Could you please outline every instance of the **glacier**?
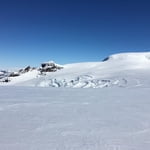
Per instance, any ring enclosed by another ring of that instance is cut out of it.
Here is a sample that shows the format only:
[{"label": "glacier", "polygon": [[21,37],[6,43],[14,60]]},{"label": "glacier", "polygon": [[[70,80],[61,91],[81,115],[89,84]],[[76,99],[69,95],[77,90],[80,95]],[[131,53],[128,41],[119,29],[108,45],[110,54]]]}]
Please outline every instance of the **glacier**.
[{"label": "glacier", "polygon": [[150,75],[150,52],[144,53],[125,53],[112,55],[99,62],[92,62],[69,64],[61,66],[57,71],[40,73],[38,68],[29,68],[28,71],[22,70],[20,76],[8,77],[9,72],[1,71],[0,74],[0,80],[3,81],[4,78],[8,78],[9,82],[4,82],[0,82],[0,150],[83,150],[146,150],[150,148]]},{"label": "glacier", "polygon": [[[150,75],[150,52],[147,52],[143,53],[127,53],[115,54],[110,56],[103,61],[97,62],[90,62],[70,64],[67,64],[60,67],[58,64],[53,64],[54,66],[58,66],[52,70],[53,66],[50,69],[53,72],[40,72],[40,68],[32,69],[32,68],[27,72],[22,73],[20,76],[10,77],[9,76],[8,81],[11,81],[6,83],[4,82],[0,82],[0,85],[26,86],[47,87],[58,87],[81,88],[94,88],[115,87],[148,86],[149,84],[149,80],[147,80]],[[47,68],[45,69],[44,67],[44,71],[50,68],[45,67]],[[57,70],[56,68],[62,68],[59,70],[60,69]],[[49,62],[52,63],[54,62]]]}]

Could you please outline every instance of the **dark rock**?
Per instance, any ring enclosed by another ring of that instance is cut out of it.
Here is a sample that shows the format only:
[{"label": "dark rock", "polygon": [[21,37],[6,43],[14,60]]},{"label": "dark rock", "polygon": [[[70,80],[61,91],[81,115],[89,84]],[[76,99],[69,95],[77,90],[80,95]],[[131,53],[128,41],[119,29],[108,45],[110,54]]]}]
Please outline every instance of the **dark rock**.
[{"label": "dark rock", "polygon": [[31,68],[32,67],[28,66],[24,69],[24,72],[27,72],[31,70]]},{"label": "dark rock", "polygon": [[17,72],[13,72],[11,73],[10,73],[8,77],[16,77],[21,75]]},{"label": "dark rock", "polygon": [[105,62],[103,61],[107,61],[111,58],[107,57],[101,61]]},{"label": "dark rock", "polygon": [[10,80],[8,78],[3,81],[4,82],[10,82]]},{"label": "dark rock", "polygon": [[47,63],[42,63],[41,66],[40,70],[39,68],[40,72],[54,72],[63,68],[63,67],[58,65],[53,62],[45,62]]},{"label": "dark rock", "polygon": [[22,74],[23,73],[25,73],[33,70],[37,68],[33,67],[27,66],[26,68],[22,69],[21,68],[18,72]]}]

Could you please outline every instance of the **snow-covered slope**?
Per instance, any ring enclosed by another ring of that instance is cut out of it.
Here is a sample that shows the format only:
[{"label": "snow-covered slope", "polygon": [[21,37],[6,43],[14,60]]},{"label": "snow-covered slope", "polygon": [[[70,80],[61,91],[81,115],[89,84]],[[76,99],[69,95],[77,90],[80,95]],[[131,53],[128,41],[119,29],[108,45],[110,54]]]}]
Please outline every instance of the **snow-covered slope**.
[{"label": "snow-covered slope", "polygon": [[[48,67],[43,64],[45,70],[54,72],[45,72],[40,68],[32,68],[28,67],[20,71],[19,75],[1,71],[1,77],[5,77],[9,74],[13,77],[7,77],[9,82],[1,82],[1,85],[13,85],[11,86],[0,86],[0,150],[83,150],[150,150],[150,65],[150,53],[127,53],[121,54],[113,55],[101,62],[70,64],[62,66],[54,67],[53,63]],[[78,87],[87,88],[89,89],[57,88],[39,88],[42,87]],[[101,87],[112,87],[114,88],[92,89]],[[38,87],[21,87],[23,86],[40,86]],[[120,87],[127,87],[125,88],[118,88]]]},{"label": "snow-covered slope", "polygon": [[[87,88],[91,87],[92,88],[97,88],[115,86],[123,87],[132,86],[140,86],[144,85],[145,86],[149,85],[150,81],[150,80],[147,80],[150,75],[150,52],[145,52],[147,53],[125,53],[117,54],[110,56],[103,61],[101,62],[90,62],[84,63],[68,64],[63,66],[63,69],[59,70],[55,72],[47,72],[40,74],[39,70],[38,69],[27,72],[17,77],[11,77],[10,80],[11,80],[7,85],[18,85],[29,86],[52,87],[72,87],[76,88],[78,87]],[[6,85],[4,82],[0,84]]]}]

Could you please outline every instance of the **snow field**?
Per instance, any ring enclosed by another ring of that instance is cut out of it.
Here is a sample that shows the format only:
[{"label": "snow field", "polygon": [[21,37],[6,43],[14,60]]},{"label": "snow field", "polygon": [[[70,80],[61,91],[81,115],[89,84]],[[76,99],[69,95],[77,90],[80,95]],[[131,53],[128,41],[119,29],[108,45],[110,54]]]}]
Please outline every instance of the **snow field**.
[{"label": "snow field", "polygon": [[87,89],[54,88],[12,87],[0,87],[1,94],[0,95],[0,150],[44,150],[88,150],[141,150],[150,148],[150,99],[149,88],[138,87],[130,88],[119,88]]}]

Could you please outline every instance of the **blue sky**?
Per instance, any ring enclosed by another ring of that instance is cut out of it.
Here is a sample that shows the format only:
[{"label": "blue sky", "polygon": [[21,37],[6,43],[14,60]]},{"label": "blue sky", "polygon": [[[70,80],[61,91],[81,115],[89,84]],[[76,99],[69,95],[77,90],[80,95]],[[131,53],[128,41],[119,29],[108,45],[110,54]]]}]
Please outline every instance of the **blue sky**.
[{"label": "blue sky", "polygon": [[19,67],[29,65],[35,66],[44,61],[53,60],[61,64],[89,61],[99,61],[111,54],[123,52],[127,52],[150,51],[150,2],[145,0],[69,0],[0,0],[0,68]]}]

